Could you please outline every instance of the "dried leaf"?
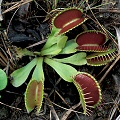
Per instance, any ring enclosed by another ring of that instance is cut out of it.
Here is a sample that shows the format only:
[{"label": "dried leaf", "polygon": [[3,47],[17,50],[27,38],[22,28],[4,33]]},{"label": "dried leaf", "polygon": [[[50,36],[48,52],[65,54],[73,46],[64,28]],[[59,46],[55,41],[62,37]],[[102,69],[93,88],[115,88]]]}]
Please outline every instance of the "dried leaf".
[{"label": "dried leaf", "polygon": [[120,120],[120,114],[116,119],[116,120]]},{"label": "dried leaf", "polygon": [[3,19],[2,12],[1,8],[2,0],[0,0],[0,21],[4,20]]},{"label": "dried leaf", "polygon": [[[18,13],[20,18],[22,18],[26,15],[27,15],[29,11],[28,11],[30,3],[25,3],[27,4],[22,5],[19,10]],[[28,0],[23,0],[21,1],[26,2]]]},{"label": "dried leaf", "polygon": [[118,54],[120,54],[120,32],[119,28],[115,27],[114,27],[116,31],[118,42]]}]

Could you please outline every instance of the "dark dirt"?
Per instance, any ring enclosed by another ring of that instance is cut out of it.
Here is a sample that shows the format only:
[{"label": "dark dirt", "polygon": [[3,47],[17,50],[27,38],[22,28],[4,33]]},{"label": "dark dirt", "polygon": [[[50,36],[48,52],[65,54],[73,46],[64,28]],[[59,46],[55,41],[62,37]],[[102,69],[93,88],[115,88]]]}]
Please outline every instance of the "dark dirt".
[{"label": "dark dirt", "polygon": [[[29,114],[27,113],[24,102],[24,95],[28,81],[23,85],[18,88],[15,88],[10,84],[11,78],[9,78],[9,84],[6,89],[0,92],[2,97],[0,100],[0,120],[56,120],[52,112],[51,105],[51,101],[53,102],[52,105],[58,116],[60,120],[67,110],[63,109],[65,108],[69,109],[70,108],[78,103],[79,103],[79,97],[78,92],[74,85],[66,82],[59,78],[55,71],[49,67],[50,66],[45,65],[45,97],[43,103],[42,110],[39,116],[36,117],[35,110]],[[48,2],[44,0],[37,0],[34,2],[30,2],[29,8],[25,12],[20,9],[16,11],[17,8],[4,14],[3,15],[3,20],[1,23],[1,31],[3,34],[0,36],[2,40],[5,40],[6,47],[9,49],[13,57],[13,62],[16,63],[13,67],[14,70],[23,66],[29,62],[31,58],[27,56],[17,60],[15,52],[16,47],[20,47],[24,48],[46,39],[50,33],[51,27],[51,20],[55,13],[48,15],[48,13],[52,10],[53,0]],[[103,97],[101,104],[96,108],[92,111],[91,116],[86,116],[78,112],[82,112],[82,107],[78,106],[75,110],[76,112],[71,112],[67,120],[109,120],[109,117],[113,111],[112,112],[112,108],[118,106],[111,120],[115,120],[119,114],[119,103],[117,103],[116,98],[119,92],[120,66],[119,60],[101,84],[102,97]],[[107,5],[99,7],[102,9],[94,9],[93,12],[96,17],[101,24],[102,25],[116,37],[115,29],[111,26],[116,25],[118,28],[120,25],[120,13],[118,12],[109,11],[109,9],[113,10],[115,9],[119,9],[120,5],[119,1],[108,0],[107,3],[112,2],[115,2],[109,6]],[[93,67],[85,65],[84,66],[76,67],[76,69],[83,72],[87,72],[91,74],[99,81],[106,71],[112,63],[112,61],[105,70],[100,74],[99,74],[105,66],[99,67]],[[74,1],[75,0],[71,0],[62,1],[64,0],[59,0],[57,8],[63,8],[76,6],[79,7],[78,3],[82,3],[78,0]],[[67,34],[70,39],[74,38],[79,32],[83,31],[82,27],[80,26],[73,30],[68,33]],[[86,26],[90,29],[99,29],[100,31],[100,26],[89,19],[86,23]],[[2,11],[7,10],[10,6],[3,4],[11,3],[15,1],[4,0],[3,2]],[[28,49],[32,51],[42,49],[43,44],[32,47]],[[101,0],[94,5],[98,5],[105,4],[105,0]],[[114,48],[115,45],[112,41],[107,44]],[[93,18],[94,18],[89,10],[85,13]],[[4,38],[4,33],[6,30],[8,38]],[[0,42],[0,46],[5,50],[4,46],[2,42]],[[0,64],[1,69],[7,67],[1,64]],[[8,70],[8,76],[13,70],[11,69]],[[83,4],[82,4],[84,9],[88,6]],[[44,21],[47,15],[48,20]],[[64,102],[62,99],[60,98],[64,98]],[[92,3],[92,1],[89,2]]]}]

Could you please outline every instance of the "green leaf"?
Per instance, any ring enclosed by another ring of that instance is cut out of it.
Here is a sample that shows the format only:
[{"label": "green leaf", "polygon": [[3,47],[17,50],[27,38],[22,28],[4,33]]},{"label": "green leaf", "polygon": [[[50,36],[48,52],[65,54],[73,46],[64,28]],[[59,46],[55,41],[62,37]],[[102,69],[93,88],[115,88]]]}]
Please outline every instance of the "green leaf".
[{"label": "green leaf", "polygon": [[68,39],[68,37],[64,35],[65,36],[61,36],[61,38],[57,40],[57,44],[59,48],[63,49],[65,47],[67,39]]},{"label": "green leaf", "polygon": [[60,76],[62,78],[66,81],[68,82],[72,82],[73,81],[73,77],[77,74],[77,70],[69,65],[64,64],[53,60],[48,58],[45,58],[44,61],[46,63],[52,67]]},{"label": "green leaf", "polygon": [[57,28],[54,26],[53,25],[52,31],[50,35],[51,36],[57,36],[61,29]]},{"label": "green leaf", "polygon": [[85,65],[87,62],[86,57],[86,53],[84,52],[80,52],[82,53],[78,53],[66,58],[58,59],[53,59],[59,62],[72,64],[75,65]]},{"label": "green leaf", "polygon": [[60,47],[59,48],[57,44],[54,45],[47,49],[41,51],[41,54],[42,56],[47,55],[55,55],[59,54],[62,49]]},{"label": "green leaf", "polygon": [[[52,41],[52,39],[46,49],[42,49],[41,53],[40,53],[42,56],[47,55],[56,55],[65,47],[67,39],[68,39],[68,37],[64,35],[60,36],[60,35],[56,37],[51,38],[56,41]],[[50,47],[50,45],[51,45],[51,46]]]},{"label": "green leaf", "polygon": [[44,85],[41,80],[40,82],[39,80],[39,82],[36,80],[31,80],[28,85],[26,90],[25,97],[25,105],[28,113],[30,113],[36,106],[37,108],[37,114],[39,114],[42,104],[44,92]]},{"label": "green leaf", "polygon": [[0,90],[6,89],[5,88],[7,85],[8,81],[6,73],[1,69],[0,70]]},{"label": "green leaf", "polygon": [[38,60],[36,66],[32,75],[32,79],[35,80],[39,81],[37,82],[42,81],[43,82],[44,81],[44,77],[43,66],[43,57],[42,57],[38,58]]},{"label": "green leaf", "polygon": [[59,31],[61,30],[55,27],[53,27],[52,32],[49,36],[47,41],[43,48],[41,49],[43,50],[47,49],[56,43],[57,43],[57,41],[61,36],[62,35],[58,35]]},{"label": "green leaf", "polygon": [[66,54],[75,53],[77,51],[76,47],[77,49],[78,45],[75,41],[74,39],[72,40],[67,41],[66,45],[60,53],[61,54]]},{"label": "green leaf", "polygon": [[31,71],[36,64],[37,62],[37,58],[34,59],[29,63],[25,66],[21,68],[14,71],[11,75],[11,76],[13,79],[12,84],[14,87],[18,87],[24,83],[28,77]]},{"label": "green leaf", "polygon": [[17,55],[18,58],[22,58],[24,56],[36,56],[33,54],[34,53],[30,51],[25,48],[26,49],[18,48],[16,49]]}]

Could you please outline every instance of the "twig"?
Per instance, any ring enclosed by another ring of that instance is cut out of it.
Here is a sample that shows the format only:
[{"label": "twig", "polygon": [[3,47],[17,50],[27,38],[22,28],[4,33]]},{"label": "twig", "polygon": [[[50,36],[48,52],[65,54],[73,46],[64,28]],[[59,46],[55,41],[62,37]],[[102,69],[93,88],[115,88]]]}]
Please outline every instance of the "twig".
[{"label": "twig", "polygon": [[61,80],[61,78],[59,78],[55,84],[53,89],[51,91],[49,95],[49,98],[55,90],[55,88],[59,83]]},{"label": "twig", "polygon": [[[2,48],[1,49],[7,59],[7,63],[6,64],[7,66],[10,66],[10,68],[11,70],[14,70],[12,66],[15,66],[14,62],[13,62],[13,59],[11,55],[11,52],[9,48],[10,44],[9,44],[9,46],[6,44],[6,42],[4,42],[8,39],[7,37],[6,31],[4,30],[4,33],[0,32],[0,34],[2,37],[1,37],[2,42],[5,49],[5,51],[4,50],[2,50]],[[6,51],[6,52],[5,52]],[[9,56],[8,56],[9,55]]]},{"label": "twig", "polygon": [[55,118],[55,120],[60,120],[52,104],[52,102],[49,98],[47,94],[46,96],[49,103],[49,106],[53,115]]},{"label": "twig", "polygon": [[[9,66],[11,70],[14,70],[13,67],[10,65],[10,62],[8,57],[5,51],[1,47],[0,48],[2,50],[2,52],[0,52],[0,57],[2,57],[0,58],[1,63],[3,63],[4,64],[4,66]],[[4,55],[2,54],[3,51]],[[4,55],[5,55],[5,56]],[[1,59],[2,58],[2,59]]]},{"label": "twig", "polygon": [[20,1],[14,5],[3,12],[1,13],[4,14],[15,9],[20,7],[21,6],[30,2],[34,0],[28,0],[24,2],[22,1]]},{"label": "twig", "polygon": [[[115,44],[118,45],[117,42],[113,39],[113,37],[112,38],[110,32],[104,26],[100,24],[100,22],[98,20],[95,16],[90,6],[88,3],[87,0],[86,0],[86,3],[87,3],[88,7],[90,10],[94,18],[94,19],[87,15],[88,18],[92,19],[96,24],[98,24],[100,27],[105,33],[108,34],[109,36],[113,41]],[[94,20],[95,19],[95,20]]]},{"label": "twig", "polygon": [[9,28],[12,21],[15,15],[19,9],[19,7],[14,13],[11,18],[7,28],[6,31],[8,35]]},{"label": "twig", "polygon": [[0,103],[1,104],[5,106],[13,109],[22,110],[22,109],[11,106],[8,105],[1,102]]},{"label": "twig", "polygon": [[[118,106],[120,102],[120,85],[119,76],[116,75],[118,74],[114,75],[113,74],[113,78],[115,82],[118,87],[116,88],[118,88],[118,92],[117,96],[114,101],[114,104],[111,110],[110,109],[109,120],[113,120],[112,119],[117,109],[119,110],[119,108]],[[120,111],[119,111],[119,112],[120,112]]]},{"label": "twig", "polygon": [[[55,90],[55,91],[59,97],[63,100],[64,103],[70,107],[71,110],[72,108],[64,98]],[[76,114],[75,112],[76,116],[78,116],[77,113]]]},{"label": "twig", "polygon": [[96,78],[102,74],[110,65],[110,63],[109,63],[105,66],[104,66],[102,70],[97,74]]},{"label": "twig", "polygon": [[54,103],[54,105],[59,107],[60,108],[64,109],[65,110],[70,110],[72,112],[83,114],[85,113],[81,112],[71,109],[66,108],[56,104],[57,103],[52,102],[53,105]]},{"label": "twig", "polygon": [[101,84],[102,82],[110,71],[118,61],[120,59],[120,55],[119,55],[109,68],[105,73],[101,79],[100,79],[99,83]]},{"label": "twig", "polygon": [[70,110],[73,110],[80,106],[81,104],[81,102],[77,103],[79,104],[76,104],[69,109],[62,117],[61,120],[66,120],[71,113],[72,111]]},{"label": "twig", "polygon": [[55,90],[55,91],[59,97],[63,100],[63,102],[69,106],[70,107],[71,107],[65,99]]},{"label": "twig", "polygon": [[41,44],[46,42],[47,40],[46,39],[41,41],[40,41],[31,45],[25,48],[30,48]]},{"label": "twig", "polygon": [[120,103],[120,98],[119,100],[120,94],[119,92],[115,100],[115,103],[111,110],[109,115],[108,120],[112,120],[113,117],[115,113],[117,108],[118,108],[118,104]]}]

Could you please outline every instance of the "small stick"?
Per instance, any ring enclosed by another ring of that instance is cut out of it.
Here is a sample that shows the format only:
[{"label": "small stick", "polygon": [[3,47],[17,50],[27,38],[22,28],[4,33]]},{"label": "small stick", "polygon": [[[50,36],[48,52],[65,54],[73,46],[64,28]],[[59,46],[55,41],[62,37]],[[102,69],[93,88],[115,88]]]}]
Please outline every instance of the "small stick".
[{"label": "small stick", "polygon": [[24,2],[20,1],[14,5],[3,12],[1,13],[4,14],[13,10],[20,7],[21,6],[28,3],[33,1],[34,0],[29,0]]},{"label": "small stick", "polygon": [[118,61],[120,59],[120,55],[119,55],[109,68],[105,73],[101,79],[100,79],[99,83],[101,84],[102,82],[110,71]]},{"label": "small stick", "polygon": [[30,48],[41,44],[46,42],[47,40],[46,39],[41,41],[40,41],[31,45],[25,48]]},{"label": "small stick", "polygon": [[1,102],[0,103],[1,104],[5,106],[13,109],[22,110],[22,109],[11,106],[8,105]]},{"label": "small stick", "polygon": [[60,120],[52,104],[52,102],[49,98],[47,94],[46,96],[49,103],[49,106],[53,115],[55,118],[55,120]]},{"label": "small stick", "polygon": [[62,117],[61,120],[67,120],[68,117],[71,113],[73,109],[75,109],[81,105],[81,102],[77,103],[79,104],[76,104],[69,109],[68,110]]}]

